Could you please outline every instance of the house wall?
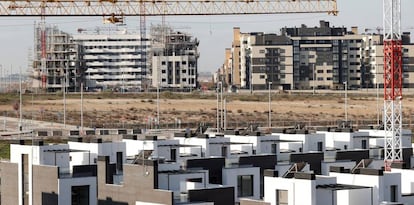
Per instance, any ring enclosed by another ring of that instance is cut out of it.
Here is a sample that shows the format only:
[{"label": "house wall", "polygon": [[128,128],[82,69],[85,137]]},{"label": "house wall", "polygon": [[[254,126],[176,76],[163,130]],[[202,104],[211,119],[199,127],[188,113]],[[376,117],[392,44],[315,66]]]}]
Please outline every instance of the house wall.
[{"label": "house wall", "polygon": [[14,163],[2,161],[1,163],[0,161],[1,179],[1,204],[19,204],[19,188],[20,188],[18,180],[19,176],[17,171],[19,167],[17,163]]},{"label": "house wall", "polygon": [[258,167],[251,167],[245,168],[240,167],[236,168],[224,168],[223,171],[223,185],[235,187],[234,191],[235,201],[239,202],[237,186],[238,188],[238,176],[247,175],[253,175],[253,196],[249,197],[242,197],[244,198],[259,199],[260,197],[260,168]]},{"label": "house wall", "polygon": [[98,204],[113,204],[114,202],[125,203],[132,205],[136,204],[137,201],[163,204],[168,205],[173,205],[173,192],[165,190],[158,190],[157,178],[157,168],[154,166],[156,162],[145,162],[150,164],[145,165],[133,164],[124,164],[123,170],[124,176],[124,182],[122,185],[106,184],[106,169],[108,157],[100,157],[98,160]]},{"label": "house wall", "polygon": [[337,183],[348,184],[363,186],[373,187],[373,203],[378,204],[382,201],[390,201],[390,185],[398,185],[398,191],[400,191],[396,193],[401,193],[401,173],[386,173],[382,176],[374,175],[356,174],[340,173],[330,172],[329,176],[337,176]]},{"label": "house wall", "polygon": [[181,192],[186,192],[187,190],[187,181],[190,179],[202,178],[202,184],[206,185],[209,183],[208,178],[208,171],[206,170],[200,170],[200,172],[194,173],[184,173],[180,174],[176,173],[161,173],[158,175],[159,189],[169,190],[173,191],[175,196],[179,196]]},{"label": "house wall", "polygon": [[[76,165],[83,165],[92,164],[96,164],[98,156],[110,156],[110,163],[116,163],[116,152],[122,152],[124,161],[126,160],[126,156],[125,152],[126,150],[126,146],[124,142],[110,142],[96,143],[74,142],[69,141],[68,144],[71,149],[82,150],[86,152],[74,152],[70,153],[71,158],[72,156],[71,166]],[[89,149],[90,153],[87,152]],[[90,154],[90,158],[88,158]]]},{"label": "house wall", "polygon": [[[42,193],[54,193],[59,194],[58,179],[58,173],[59,175],[58,167],[54,166],[34,165],[33,168],[33,182],[32,180],[33,186],[33,190],[32,194],[33,198],[33,204],[37,205],[38,204],[42,204],[48,201],[50,199],[42,199]],[[68,192],[62,193],[62,195],[71,196],[71,192],[70,191]]]},{"label": "house wall", "polygon": [[390,170],[394,173],[400,173],[401,175],[401,192],[404,194],[410,194],[414,193],[414,170],[404,169],[398,169],[394,168]]},{"label": "house wall", "polygon": [[72,190],[72,186],[79,186],[88,185],[89,187],[89,204],[97,204],[97,197],[96,199],[97,192],[96,181],[96,177],[81,177],[77,178],[62,178],[58,180],[59,196],[59,205],[71,205]]},{"label": "house wall", "polygon": [[276,205],[276,189],[284,190],[288,190],[288,205],[316,205],[316,191],[315,193],[316,184],[314,180],[303,180],[305,179],[298,180],[294,179],[294,180],[286,178],[282,178],[266,177],[265,175],[265,188],[264,201],[269,203],[272,205]]},{"label": "house wall", "polygon": [[357,189],[341,190],[337,190],[336,193],[336,205],[365,205],[372,204],[371,197],[371,190],[370,188],[366,188],[364,189]]}]

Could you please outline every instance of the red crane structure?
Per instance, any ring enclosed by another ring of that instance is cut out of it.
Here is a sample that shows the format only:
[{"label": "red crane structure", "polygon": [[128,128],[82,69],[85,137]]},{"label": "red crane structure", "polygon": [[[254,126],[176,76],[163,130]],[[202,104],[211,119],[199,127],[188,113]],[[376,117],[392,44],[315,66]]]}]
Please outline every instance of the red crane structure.
[{"label": "red crane structure", "polygon": [[401,28],[401,0],[383,0],[383,17],[384,31],[383,35],[384,57],[384,133],[384,154],[385,170],[390,172],[392,163],[397,163],[402,161],[402,146],[401,142],[402,132],[402,84],[403,80],[402,69],[402,51]]}]

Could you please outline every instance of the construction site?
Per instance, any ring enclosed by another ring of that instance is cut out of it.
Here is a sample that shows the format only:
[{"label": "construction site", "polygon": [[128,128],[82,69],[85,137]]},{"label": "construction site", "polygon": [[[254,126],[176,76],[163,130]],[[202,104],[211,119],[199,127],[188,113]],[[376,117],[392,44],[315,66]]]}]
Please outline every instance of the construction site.
[{"label": "construction site", "polygon": [[[326,38],[318,31],[344,33],[347,29],[331,28],[328,22],[321,21],[320,28],[285,29],[292,39],[257,33],[243,34],[236,26],[231,49],[226,49],[225,63],[216,74],[211,90],[199,89],[198,75],[199,39],[191,34],[176,31],[165,24],[165,16],[184,15],[240,15],[318,13],[338,15],[337,0],[237,1],[59,1],[26,1],[0,1],[0,16],[14,17],[31,16],[40,17],[41,21],[35,28],[35,41],[32,83],[22,83],[21,74],[17,83],[1,86],[3,90],[15,90],[0,97],[3,125],[0,136],[11,143],[2,143],[2,150],[7,152],[0,164],[0,204],[125,205],[197,204],[214,205],[317,205],[414,204],[413,171],[414,156],[412,139],[414,103],[410,103],[414,98],[409,86],[411,58],[407,56],[411,47],[403,47],[408,37],[401,30],[401,0],[383,0],[383,34],[366,40],[377,42],[362,48],[363,39],[347,36],[334,40]],[[125,17],[139,17],[139,33],[107,35],[95,32],[91,35],[83,28],[74,36],[46,24],[47,17],[66,17],[89,16],[102,16],[105,21],[112,23],[123,23]],[[382,71],[378,72],[378,58],[370,69],[372,80],[366,81],[366,89],[356,86],[362,76],[351,66],[359,66],[337,51],[345,50],[355,56],[376,51],[382,47]],[[152,26],[147,36],[147,16],[162,16],[161,25]],[[332,73],[332,83],[317,82],[324,78],[326,69]],[[241,58],[242,55],[248,56],[253,66]],[[290,59],[280,63],[281,54]],[[303,36],[294,36],[303,31],[309,32]],[[349,35],[359,35],[353,28]],[[377,80],[379,72],[383,76],[382,81]],[[279,80],[288,73],[292,76]],[[323,56],[315,61],[314,55]],[[88,95],[89,91],[101,91]]]}]

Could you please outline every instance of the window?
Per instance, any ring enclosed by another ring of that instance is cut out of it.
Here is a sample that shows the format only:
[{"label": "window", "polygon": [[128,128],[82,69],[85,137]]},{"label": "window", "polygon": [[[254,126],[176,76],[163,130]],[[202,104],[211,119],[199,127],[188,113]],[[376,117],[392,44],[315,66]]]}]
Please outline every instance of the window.
[{"label": "window", "polygon": [[116,167],[118,171],[122,171],[123,169],[123,152],[117,152],[116,155]]},{"label": "window", "polygon": [[71,196],[71,204],[74,205],[89,205],[89,185],[84,185],[86,186],[72,186],[71,191],[72,195]]},{"label": "window", "polygon": [[319,151],[323,151],[323,142],[317,142],[317,150]]},{"label": "window", "polygon": [[276,190],[276,205],[288,205],[288,191],[286,190]]},{"label": "window", "polygon": [[277,144],[271,144],[271,152],[272,154],[276,154],[277,148]]},{"label": "window", "polygon": [[265,75],[260,75],[260,79],[265,79]]},{"label": "window", "polygon": [[253,175],[239,175],[237,179],[237,185],[238,197],[244,197],[253,196]]},{"label": "window", "polygon": [[176,160],[177,155],[176,157],[176,151],[178,150],[175,149],[170,149],[170,153],[171,161],[175,162]]},{"label": "window", "polygon": [[393,202],[397,202],[397,193],[398,189],[396,188],[399,186],[395,185],[391,185],[390,188],[390,201]]},{"label": "window", "polygon": [[367,140],[362,140],[361,143],[361,148],[363,149],[367,149]]},{"label": "window", "polygon": [[222,146],[221,148],[222,154],[223,157],[227,157],[227,147],[226,146]]},{"label": "window", "polygon": [[259,49],[259,53],[263,54],[264,52],[265,54],[265,50],[261,49],[260,51]]}]

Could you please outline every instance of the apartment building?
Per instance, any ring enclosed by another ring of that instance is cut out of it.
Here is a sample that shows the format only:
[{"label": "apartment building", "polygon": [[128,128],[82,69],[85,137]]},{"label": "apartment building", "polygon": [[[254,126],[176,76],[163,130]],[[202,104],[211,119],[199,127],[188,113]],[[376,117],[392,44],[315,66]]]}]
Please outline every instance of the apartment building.
[{"label": "apartment building", "polygon": [[[198,57],[199,59],[198,47],[199,41],[189,34],[181,32],[177,32],[168,27],[163,28],[162,26],[153,26],[151,29],[151,34],[153,37],[153,46],[151,50],[152,86],[170,90],[191,90],[198,87]],[[156,39],[165,39],[160,41]]]},{"label": "apartment building", "polygon": [[99,32],[93,31],[81,30],[78,33],[73,35],[73,43],[80,47],[80,53],[79,58],[81,69],[84,70],[85,89],[93,91],[94,90],[117,89],[139,91],[147,87],[147,70],[148,66],[146,60],[149,47],[149,41],[145,39],[143,45],[139,34],[131,33],[126,30],[104,31]]},{"label": "apartment building", "polygon": [[[366,33],[359,33],[357,26],[348,31],[346,27],[331,27],[328,21],[320,21],[320,25],[316,27],[308,27],[304,25],[297,27],[282,28],[280,34],[250,33],[241,33],[237,26],[234,30],[230,59],[226,56],[226,63],[222,67],[222,73],[230,73],[226,80],[232,85],[245,89],[266,89],[271,85],[273,89],[343,89],[345,85],[349,88],[371,88],[383,82],[383,55],[382,36],[378,34]],[[413,85],[412,77],[413,63],[412,59],[412,46],[409,33],[404,33],[402,37],[403,45],[403,52],[404,86],[409,87]]]}]

